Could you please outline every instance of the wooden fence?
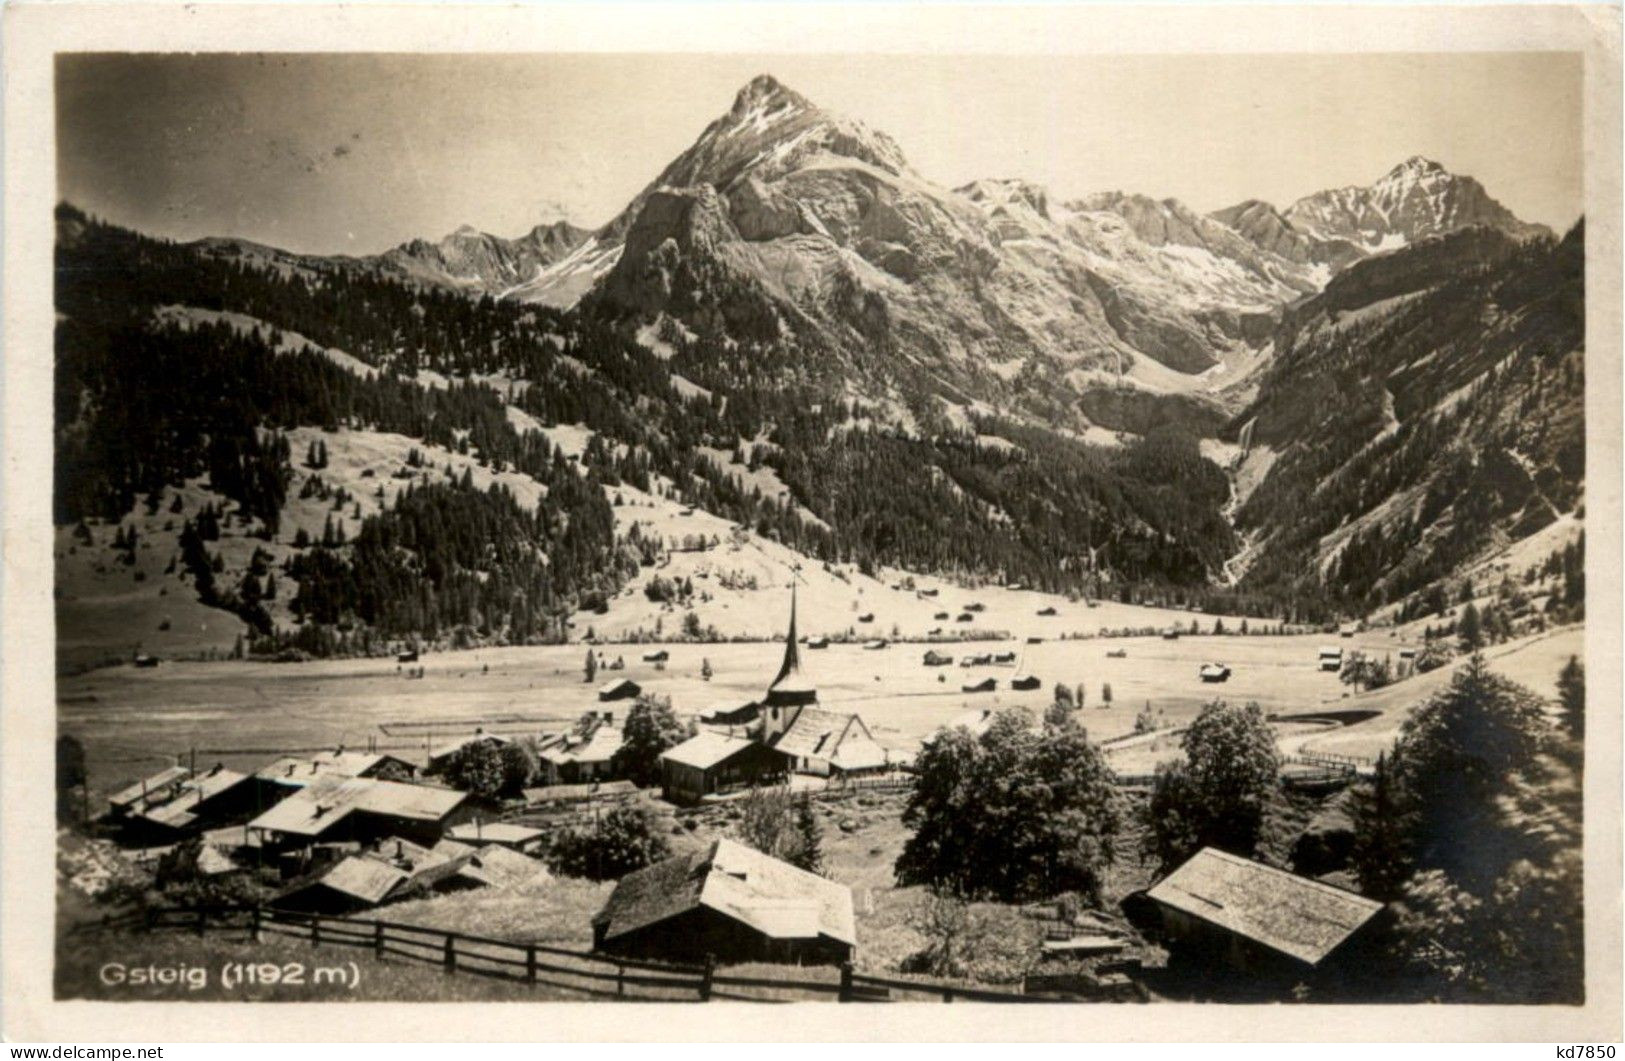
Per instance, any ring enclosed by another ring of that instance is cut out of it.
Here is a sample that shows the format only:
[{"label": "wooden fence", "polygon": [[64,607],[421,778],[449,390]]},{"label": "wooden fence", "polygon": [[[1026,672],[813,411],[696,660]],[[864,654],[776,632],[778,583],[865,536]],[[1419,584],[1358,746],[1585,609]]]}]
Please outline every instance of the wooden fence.
[{"label": "wooden fence", "polygon": [[786,967],[786,977],[732,975],[713,964],[682,964],[645,961],[537,943],[521,943],[393,922],[253,906],[202,906],[153,909],[102,922],[99,927],[187,931],[202,935],[211,931],[242,931],[255,943],[273,936],[308,942],[312,946],[346,946],[370,950],[377,960],[396,959],[438,965],[448,974],[478,975],[555,988],[590,997],[650,1001],[795,1001],[820,998],[848,1002],[920,1001],[1040,1002],[1058,999],[952,983],[879,976],[856,972],[849,962],[839,968],[839,979],[818,979],[813,970]]},{"label": "wooden fence", "polygon": [[914,774],[902,773],[891,773],[881,775],[832,778],[827,780],[822,793],[836,795],[853,792],[875,792],[890,793],[911,791],[915,784]]}]

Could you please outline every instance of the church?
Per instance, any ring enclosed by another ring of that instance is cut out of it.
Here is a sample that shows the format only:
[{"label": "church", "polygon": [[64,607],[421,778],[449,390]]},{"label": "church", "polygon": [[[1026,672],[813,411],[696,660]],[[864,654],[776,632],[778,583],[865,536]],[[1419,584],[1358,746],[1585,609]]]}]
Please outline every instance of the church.
[{"label": "church", "polygon": [[795,590],[792,586],[791,614],[783,661],[760,706],[758,739],[785,757],[788,771],[828,777],[883,772],[888,764],[888,753],[874,739],[859,715],[830,711],[819,706],[816,685],[803,673],[797,631]]},{"label": "church", "polygon": [[792,585],[791,610],[783,660],[761,701],[753,705],[746,722],[736,711],[728,720],[729,735],[742,720],[745,734],[730,737],[727,748],[718,744],[719,733],[709,730],[669,750],[662,757],[667,791],[681,796],[685,802],[796,773],[834,778],[885,772],[891,759],[858,715],[830,710],[819,706],[817,688],[803,670],[797,630],[796,595]]}]

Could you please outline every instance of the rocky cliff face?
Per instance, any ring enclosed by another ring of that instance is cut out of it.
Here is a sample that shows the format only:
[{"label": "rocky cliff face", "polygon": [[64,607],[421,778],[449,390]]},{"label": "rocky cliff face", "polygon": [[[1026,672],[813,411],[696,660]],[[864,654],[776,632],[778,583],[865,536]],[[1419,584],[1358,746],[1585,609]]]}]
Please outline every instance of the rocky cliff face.
[{"label": "rocky cliff face", "polygon": [[1113,193],[1061,205],[1029,181],[988,179],[948,190],[917,173],[892,139],[852,120],[830,115],[765,75],[750,82],[721,116],[595,239],[620,246],[614,265],[596,285],[588,302],[600,312],[632,315],[645,323],[668,316],[702,337],[795,343],[808,340],[856,365],[875,350],[891,354],[892,370],[855,381],[862,392],[883,394],[899,372],[950,402],[974,401],[1077,418],[1075,396],[1104,382],[1127,382],[1161,392],[1206,389],[1204,374],[1244,355],[1267,338],[1280,305],[1318,289],[1312,268],[1263,248],[1179,203]]},{"label": "rocky cliff face", "polygon": [[1262,249],[1285,259],[1305,265],[1324,265],[1335,271],[1364,256],[1364,252],[1356,245],[1344,239],[1323,240],[1312,237],[1299,230],[1271,204],[1258,200],[1248,200],[1232,207],[1214,212],[1212,218],[1232,228],[1240,235]]}]

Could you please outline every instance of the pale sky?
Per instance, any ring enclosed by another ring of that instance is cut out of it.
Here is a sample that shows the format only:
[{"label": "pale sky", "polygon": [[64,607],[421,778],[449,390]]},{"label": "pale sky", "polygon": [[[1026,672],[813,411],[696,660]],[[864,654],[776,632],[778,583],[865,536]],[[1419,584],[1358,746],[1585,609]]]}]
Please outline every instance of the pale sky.
[{"label": "pale sky", "polygon": [[975,56],[357,55],[72,56],[58,59],[58,172],[60,197],[115,222],[176,239],[228,234],[310,253],[373,253],[415,237],[437,238],[465,223],[507,237],[562,214],[587,227],[606,222],[728,106],[743,83],[765,71],[827,110],[854,117],[892,135],[922,176],[952,187],[980,177],[1022,177],[1044,185],[1056,200],[1112,189],[1178,199],[1203,212],[1255,197],[1281,206],[1322,188],[1369,182],[1416,153],[1477,179],[1517,216],[1564,230],[1578,218],[1582,204],[1581,61],[1576,53],[1454,53],[1402,55]]}]

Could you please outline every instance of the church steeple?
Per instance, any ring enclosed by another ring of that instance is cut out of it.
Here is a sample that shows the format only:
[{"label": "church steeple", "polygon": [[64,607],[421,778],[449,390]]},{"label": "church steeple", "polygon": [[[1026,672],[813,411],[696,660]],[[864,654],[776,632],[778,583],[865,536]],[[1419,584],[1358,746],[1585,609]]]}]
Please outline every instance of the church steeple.
[{"label": "church steeple", "polygon": [[800,675],[800,663],[797,636],[796,609],[796,587],[792,584],[792,597],[789,624],[784,657],[779,671],[769,688],[776,687],[790,675]]},{"label": "church steeple", "polygon": [[798,642],[796,614],[796,590],[793,583],[790,619],[783,660],[776,676],[769,687],[765,702],[771,706],[784,706],[803,705],[816,702],[817,698],[816,690],[802,673]]}]

